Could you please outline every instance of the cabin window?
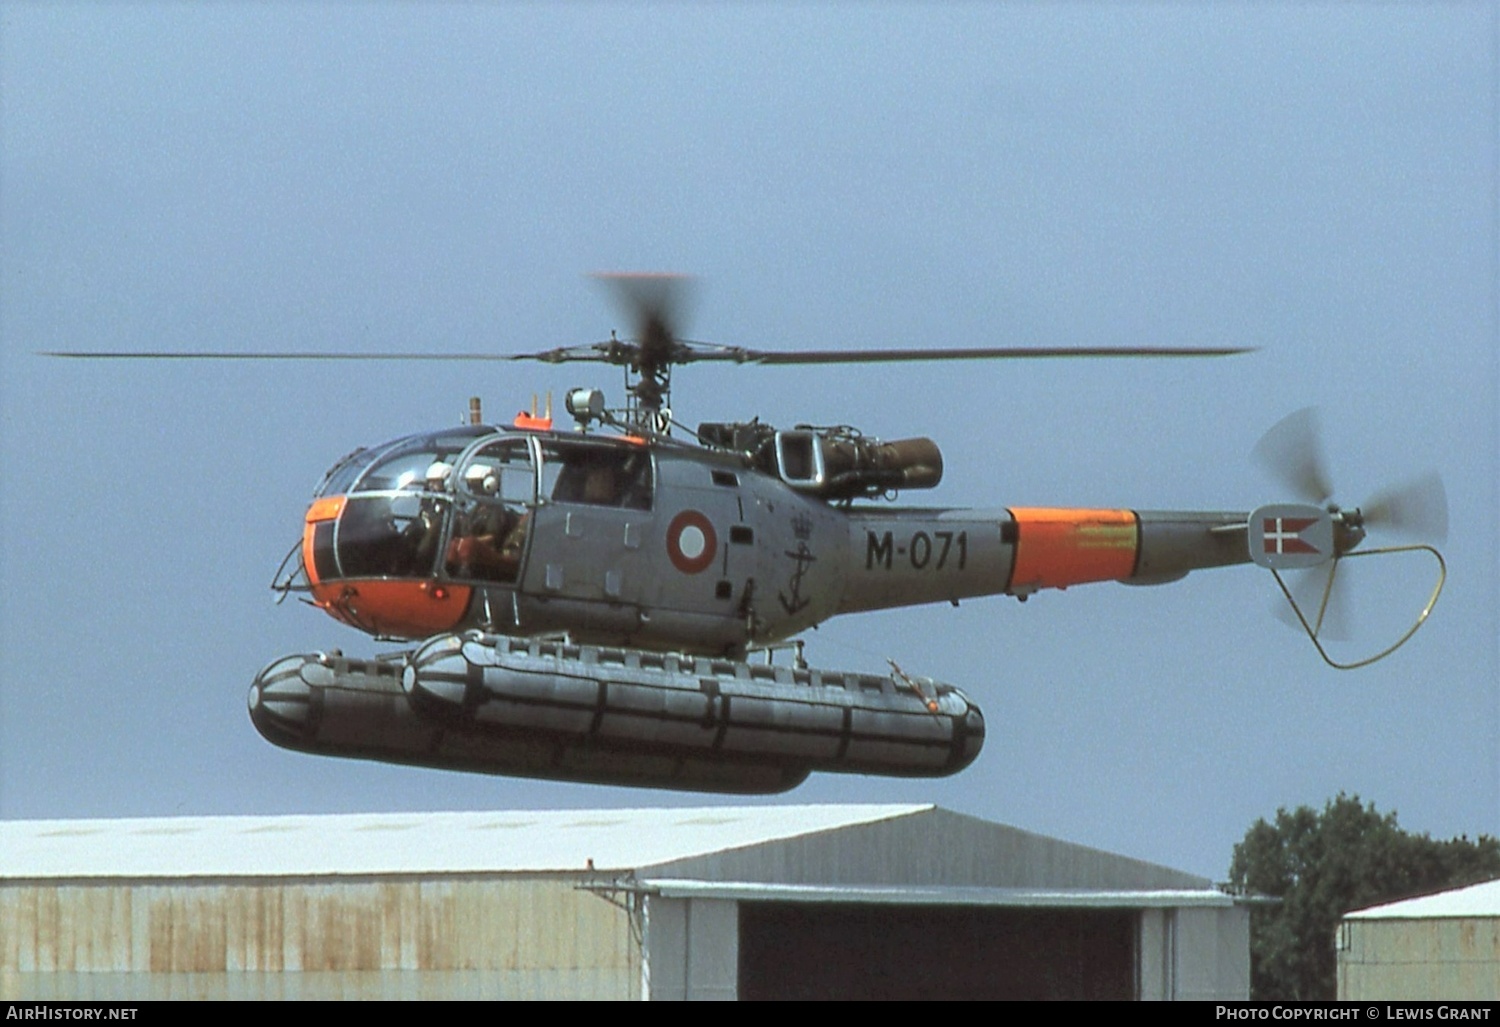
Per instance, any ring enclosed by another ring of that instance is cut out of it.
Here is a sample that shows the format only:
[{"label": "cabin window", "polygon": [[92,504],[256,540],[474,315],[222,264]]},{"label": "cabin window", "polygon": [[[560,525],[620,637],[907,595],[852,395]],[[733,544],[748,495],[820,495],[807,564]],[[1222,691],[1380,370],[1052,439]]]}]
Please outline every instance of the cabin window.
[{"label": "cabin window", "polygon": [[541,489],[543,495],[556,502],[644,510],[652,509],[653,476],[650,451],[640,446],[557,443],[544,443]]}]

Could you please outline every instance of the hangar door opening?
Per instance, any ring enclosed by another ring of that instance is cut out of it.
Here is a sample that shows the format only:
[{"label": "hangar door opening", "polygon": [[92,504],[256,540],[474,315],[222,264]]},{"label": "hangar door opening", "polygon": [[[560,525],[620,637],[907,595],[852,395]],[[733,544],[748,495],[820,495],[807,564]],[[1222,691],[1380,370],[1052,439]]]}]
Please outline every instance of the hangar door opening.
[{"label": "hangar door opening", "polygon": [[1131,910],[1025,909],[1014,908],[740,902],[738,993],[740,999],[866,1000],[997,999],[1042,1000],[1132,1000],[1135,996],[1136,912]]}]

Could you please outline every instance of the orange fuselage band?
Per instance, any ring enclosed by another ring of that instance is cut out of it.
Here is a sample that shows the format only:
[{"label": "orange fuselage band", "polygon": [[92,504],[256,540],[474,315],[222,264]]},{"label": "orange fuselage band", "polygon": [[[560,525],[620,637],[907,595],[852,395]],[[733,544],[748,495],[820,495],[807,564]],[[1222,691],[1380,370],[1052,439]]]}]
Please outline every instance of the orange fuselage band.
[{"label": "orange fuselage band", "polygon": [[1015,563],[1011,578],[1011,590],[1031,590],[1043,588],[1063,588],[1075,584],[1128,578],[1135,570],[1139,544],[1139,526],[1136,514],[1129,510],[1097,510],[1034,508],[1010,508],[1017,526]]}]

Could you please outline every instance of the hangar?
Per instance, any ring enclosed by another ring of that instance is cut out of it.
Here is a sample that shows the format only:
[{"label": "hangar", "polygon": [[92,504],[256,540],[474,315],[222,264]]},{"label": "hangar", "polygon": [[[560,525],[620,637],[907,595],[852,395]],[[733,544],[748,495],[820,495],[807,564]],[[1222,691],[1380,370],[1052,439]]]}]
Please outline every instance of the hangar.
[{"label": "hangar", "polygon": [[1348,913],[1341,920],[1337,942],[1338,996],[1340,1000],[1500,1000],[1500,879]]},{"label": "hangar", "polygon": [[1249,989],[1248,912],[1202,878],[926,805],[842,805],[0,822],[0,997],[12,999],[297,998],[1044,998],[1245,999]]}]

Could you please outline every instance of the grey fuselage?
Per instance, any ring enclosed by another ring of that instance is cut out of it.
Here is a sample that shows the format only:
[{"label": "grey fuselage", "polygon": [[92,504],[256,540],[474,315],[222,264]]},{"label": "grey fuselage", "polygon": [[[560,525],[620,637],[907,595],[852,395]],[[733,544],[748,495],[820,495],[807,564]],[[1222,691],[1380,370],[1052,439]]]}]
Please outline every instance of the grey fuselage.
[{"label": "grey fuselage", "polygon": [[1096,581],[1155,584],[1178,579],[1192,570],[1248,562],[1245,513],[1011,507],[987,509],[903,508],[874,503],[829,502],[752,466],[742,455],[668,442],[475,426],[401,440],[353,455],[331,471],[306,519],[303,554],[315,603],[334,616],[378,636],[415,639],[469,627],[521,636],[563,632],[579,641],[665,651],[737,655],[758,644],[785,639],[838,614],[1002,594],[1018,595]]}]

